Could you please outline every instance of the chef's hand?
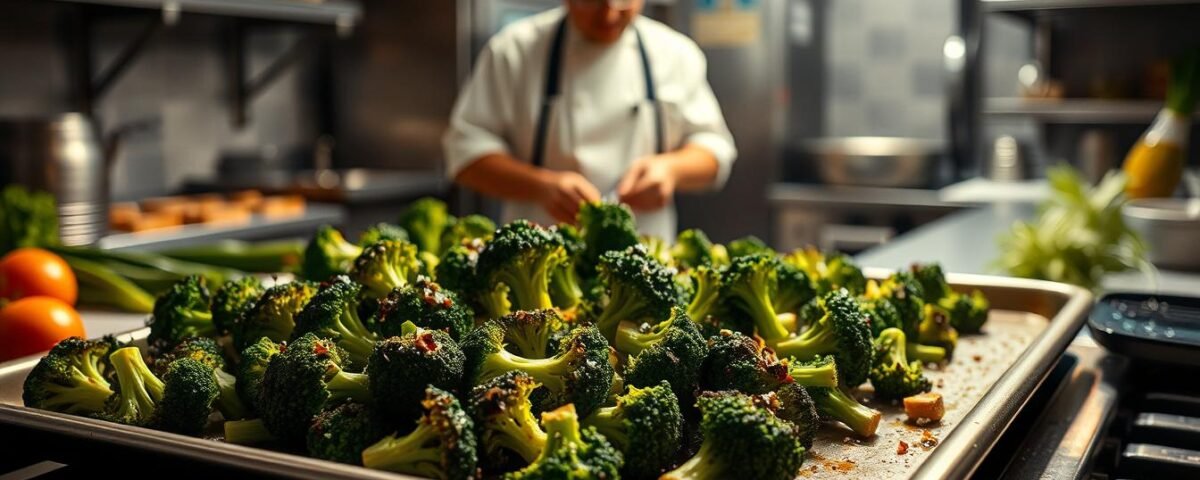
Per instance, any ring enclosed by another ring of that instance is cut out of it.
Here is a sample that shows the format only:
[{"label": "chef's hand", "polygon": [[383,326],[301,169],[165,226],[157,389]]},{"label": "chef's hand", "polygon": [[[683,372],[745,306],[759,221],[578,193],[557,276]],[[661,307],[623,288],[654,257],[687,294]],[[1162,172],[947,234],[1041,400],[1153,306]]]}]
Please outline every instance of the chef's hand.
[{"label": "chef's hand", "polygon": [[600,200],[600,194],[596,187],[578,172],[568,171],[542,170],[542,187],[538,195],[537,201],[553,218],[560,222],[574,223],[581,202],[594,202]]},{"label": "chef's hand", "polygon": [[634,162],[619,183],[616,192],[621,203],[628,204],[634,211],[651,211],[661,209],[670,203],[677,187],[676,173],[671,164],[671,153],[640,158]]}]

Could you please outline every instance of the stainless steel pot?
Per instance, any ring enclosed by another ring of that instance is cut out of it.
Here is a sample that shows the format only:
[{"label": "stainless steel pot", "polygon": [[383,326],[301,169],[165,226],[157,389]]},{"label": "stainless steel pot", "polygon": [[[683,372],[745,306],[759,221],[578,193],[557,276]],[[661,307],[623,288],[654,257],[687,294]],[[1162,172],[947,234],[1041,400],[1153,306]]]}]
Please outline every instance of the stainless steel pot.
[{"label": "stainless steel pot", "polygon": [[937,141],[897,137],[844,137],[817,139],[805,143],[804,147],[814,158],[820,178],[824,183],[835,185],[914,188],[928,186],[936,173],[937,162],[943,151],[943,145]]},{"label": "stainless steel pot", "polygon": [[0,180],[5,185],[15,183],[53,193],[58,203],[60,231],[63,243],[69,245],[84,245],[93,243],[107,232],[109,193],[109,168],[117,147],[117,136],[113,136],[109,141],[102,143],[94,125],[87,116],[77,113],[68,113],[40,119],[0,119]]},{"label": "stainless steel pot", "polygon": [[1140,199],[1130,201],[1123,209],[1122,214],[1129,227],[1140,233],[1146,245],[1148,260],[1155,265],[1163,268],[1195,271],[1200,269],[1200,257],[1194,249],[1200,240],[1200,199]]}]

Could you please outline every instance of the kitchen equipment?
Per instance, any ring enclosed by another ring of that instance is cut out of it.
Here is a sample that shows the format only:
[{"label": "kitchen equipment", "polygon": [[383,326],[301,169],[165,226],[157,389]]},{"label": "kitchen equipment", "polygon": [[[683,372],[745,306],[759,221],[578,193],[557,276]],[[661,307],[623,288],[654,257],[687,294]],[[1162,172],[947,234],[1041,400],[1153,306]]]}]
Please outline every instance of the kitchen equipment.
[{"label": "kitchen equipment", "polygon": [[[927,373],[949,401],[947,415],[940,424],[919,428],[904,425],[903,407],[882,402],[870,403],[885,413],[878,435],[863,446],[846,440],[846,431],[832,426],[823,427],[804,466],[808,478],[899,478],[904,477],[961,478],[970,474],[1055,363],[1082,324],[1093,299],[1087,291],[1072,286],[1032,280],[973,275],[951,274],[947,279],[959,290],[977,288],[990,298],[993,310],[984,335],[963,336],[955,353],[957,359],[944,369],[927,369]],[[0,365],[0,422],[77,438],[92,438],[120,446],[185,457],[192,460],[280,476],[315,478],[385,478],[383,473],[281,453],[103,422],[91,419],[20,407],[22,382],[39,357],[29,357]],[[147,328],[119,337],[144,345]],[[908,454],[898,457],[895,446],[902,440],[912,445]],[[870,270],[865,273],[877,279],[888,274],[884,270]]]},{"label": "kitchen equipment", "polygon": [[1077,148],[1077,163],[1084,178],[1093,184],[1098,184],[1107,173],[1118,166],[1117,151],[1116,143],[1111,132],[1100,129],[1087,129],[1080,137]]},{"label": "kitchen equipment", "polygon": [[41,119],[0,119],[0,184],[16,183],[53,193],[58,203],[61,240],[67,245],[85,245],[94,243],[107,231],[108,217],[109,171],[118,143],[115,135],[102,144],[98,138],[98,132],[87,116],[79,113],[68,113]]},{"label": "kitchen equipment", "polygon": [[1014,137],[1010,135],[1004,135],[994,139],[991,160],[989,168],[989,177],[993,180],[1005,182],[1014,182],[1026,178],[1026,169],[1027,149]]},{"label": "kitchen equipment", "polygon": [[1111,351],[1131,357],[1156,362],[1200,367],[1200,306],[1200,297],[1163,296],[1140,293],[1117,293],[1106,295],[1096,304],[1088,318],[1088,327],[1096,341]]},{"label": "kitchen equipment", "polygon": [[804,149],[812,155],[821,180],[826,184],[839,185],[916,188],[929,185],[934,176],[944,146],[938,141],[898,137],[842,137],[816,139],[804,143]]},{"label": "kitchen equipment", "polygon": [[1159,267],[1186,270],[1200,270],[1200,255],[1196,255],[1194,248],[1200,237],[1200,199],[1180,199],[1163,198],[1131,200],[1124,208],[1122,214],[1127,224],[1141,235],[1147,249],[1148,260]]}]

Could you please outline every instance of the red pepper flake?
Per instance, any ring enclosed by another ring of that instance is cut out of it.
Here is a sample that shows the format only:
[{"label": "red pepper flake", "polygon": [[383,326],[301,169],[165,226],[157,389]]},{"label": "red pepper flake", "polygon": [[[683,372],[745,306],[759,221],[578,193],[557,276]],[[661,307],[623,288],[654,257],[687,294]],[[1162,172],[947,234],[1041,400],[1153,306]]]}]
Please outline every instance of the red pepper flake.
[{"label": "red pepper flake", "polygon": [[897,455],[903,455],[907,454],[909,445],[903,441],[899,441],[896,452]]},{"label": "red pepper flake", "polygon": [[416,337],[414,345],[420,350],[424,352],[435,352],[439,347],[431,333],[426,332]]},{"label": "red pepper flake", "polygon": [[318,342],[314,344],[314,350],[313,350],[316,355],[321,356],[327,355],[329,351],[327,347],[322,343]]}]

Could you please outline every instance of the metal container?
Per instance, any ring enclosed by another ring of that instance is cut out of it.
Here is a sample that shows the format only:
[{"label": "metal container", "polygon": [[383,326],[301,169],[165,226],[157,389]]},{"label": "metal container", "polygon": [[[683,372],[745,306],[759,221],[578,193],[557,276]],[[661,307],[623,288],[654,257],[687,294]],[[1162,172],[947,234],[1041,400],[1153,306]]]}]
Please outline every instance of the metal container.
[{"label": "metal container", "polygon": [[[983,335],[963,335],[955,352],[955,360],[945,367],[925,370],[939,391],[946,395],[947,413],[940,423],[921,428],[905,425],[903,407],[885,402],[867,402],[884,413],[877,436],[861,444],[847,441],[847,430],[830,425],[823,426],[805,463],[803,478],[965,478],[976,468],[1056,362],[1081,327],[1094,300],[1089,292],[1077,287],[1044,281],[974,275],[950,274],[948,279],[956,290],[981,289],[994,307]],[[303,478],[398,478],[390,474],[268,450],[222,443],[212,438],[194,438],[70,415],[25,408],[20,397],[24,379],[41,355],[0,364],[0,422],[67,436],[84,438],[272,475]],[[144,346],[147,328],[120,337]],[[910,443],[909,453],[901,457],[895,452],[898,441]],[[876,279],[888,275],[886,270],[868,269],[867,275]],[[929,437],[939,445],[930,448]]]},{"label": "metal container", "polygon": [[818,139],[806,142],[804,147],[813,157],[821,180],[826,184],[862,186],[914,188],[927,186],[932,183],[943,147],[938,141],[896,137],[844,137]]},{"label": "metal container", "polygon": [[1122,213],[1126,222],[1131,228],[1140,233],[1146,245],[1148,260],[1155,265],[1164,268],[1186,270],[1200,270],[1200,257],[1193,249],[1200,240],[1200,199],[1162,199],[1139,199],[1131,201],[1125,206]]},{"label": "metal container", "polygon": [[103,147],[91,121],[84,114],[67,113],[58,116],[41,119],[14,119],[0,120],[0,183],[5,185],[15,183],[52,193],[57,199],[61,240],[67,245],[85,245],[93,243],[106,233],[108,223],[109,165],[116,147],[115,139]]}]

